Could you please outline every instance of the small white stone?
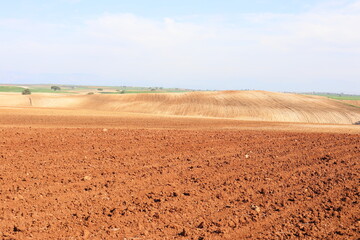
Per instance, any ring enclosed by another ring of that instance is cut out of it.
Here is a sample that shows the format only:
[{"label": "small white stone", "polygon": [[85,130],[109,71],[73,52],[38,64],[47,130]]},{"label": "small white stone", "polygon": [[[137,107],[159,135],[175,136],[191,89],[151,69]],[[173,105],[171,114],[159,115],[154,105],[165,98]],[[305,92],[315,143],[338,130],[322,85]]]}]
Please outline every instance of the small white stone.
[{"label": "small white stone", "polygon": [[90,176],[86,176],[82,179],[85,181],[88,181],[92,179],[92,177]]}]

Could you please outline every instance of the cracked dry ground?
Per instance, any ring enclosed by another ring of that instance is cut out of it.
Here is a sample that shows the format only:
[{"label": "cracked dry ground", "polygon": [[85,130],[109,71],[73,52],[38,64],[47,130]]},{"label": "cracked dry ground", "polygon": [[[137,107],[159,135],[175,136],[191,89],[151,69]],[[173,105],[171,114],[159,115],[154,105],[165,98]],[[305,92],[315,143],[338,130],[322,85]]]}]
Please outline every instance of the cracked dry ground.
[{"label": "cracked dry ground", "polygon": [[149,130],[123,129],[47,128],[25,128],[0,128],[0,239],[217,239],[291,239],[295,238],[312,239],[356,239],[360,236],[359,179],[360,134],[304,133],[225,130]]}]

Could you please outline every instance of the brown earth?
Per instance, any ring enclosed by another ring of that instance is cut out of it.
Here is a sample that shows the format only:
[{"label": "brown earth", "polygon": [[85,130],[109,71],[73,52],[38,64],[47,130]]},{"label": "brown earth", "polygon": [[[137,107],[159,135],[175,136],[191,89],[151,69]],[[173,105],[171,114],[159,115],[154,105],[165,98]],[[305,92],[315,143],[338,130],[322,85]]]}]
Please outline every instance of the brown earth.
[{"label": "brown earth", "polygon": [[360,107],[360,100],[340,100],[343,102],[347,103],[351,105]]},{"label": "brown earth", "polygon": [[[31,105],[28,97],[8,94],[0,94],[0,239],[248,239],[358,239],[360,235],[359,185],[360,127],[355,125],[334,124],[357,117],[356,108],[321,98],[305,98],[296,95],[286,102],[285,95],[262,92],[250,93],[227,92],[223,93],[207,93],[202,96],[183,94],[173,96],[157,94],[145,96],[141,94],[127,97],[131,104],[119,101],[119,96],[70,96],[32,95]],[[240,101],[248,117],[260,115],[263,121],[247,121],[229,118],[242,111],[236,106]],[[332,124],[296,123],[296,119],[308,122],[326,121]],[[186,104],[176,108],[177,97]],[[281,119],[282,122],[264,121],[266,119]],[[208,117],[191,117],[197,113]],[[305,103],[314,105],[307,109]],[[294,114],[283,110],[289,108]],[[280,115],[271,118],[271,113]],[[267,118],[260,113],[270,114]],[[177,113],[184,116],[170,116]],[[286,118],[293,123],[284,122]]]},{"label": "brown earth", "polygon": [[225,119],[181,117],[93,111],[81,109],[74,110],[37,108],[12,108],[0,108],[0,239],[232,239],[358,239],[360,235],[360,189],[359,185],[360,127],[353,125],[338,125],[262,122],[254,122]]},{"label": "brown earth", "polygon": [[227,129],[240,130],[257,130],[278,131],[301,132],[322,132],[341,133],[360,134],[360,127],[355,125],[335,124],[318,124],[306,123],[258,121],[245,121],[236,119],[224,118],[207,118],[184,116],[171,116],[152,114],[145,114],[87,110],[79,109],[75,110],[65,109],[37,108],[32,107],[22,108],[8,108],[0,107],[0,126],[7,127],[33,127],[50,128],[57,127],[80,128],[101,128],[132,129],[185,129],[200,130],[216,129],[223,130]]},{"label": "brown earth", "polygon": [[300,122],[311,123],[346,124],[352,124],[360,120],[360,108],[349,105],[339,101],[319,96],[269,92],[263,91],[221,91],[219,92],[198,92],[176,93],[140,94],[108,95],[65,95],[35,94],[28,96],[24,96],[17,94],[0,94],[0,107],[31,107],[44,108],[93,110],[117,112],[120,113],[141,113],[154,114],[162,116],[167,115],[225,118],[230,118],[248,121]]}]

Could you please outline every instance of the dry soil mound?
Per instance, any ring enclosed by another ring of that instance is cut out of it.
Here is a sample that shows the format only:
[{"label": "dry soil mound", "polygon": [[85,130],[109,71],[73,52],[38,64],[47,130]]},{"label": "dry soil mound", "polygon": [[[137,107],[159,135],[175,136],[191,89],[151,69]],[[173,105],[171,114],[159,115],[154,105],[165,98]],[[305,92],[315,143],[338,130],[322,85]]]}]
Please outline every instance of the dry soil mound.
[{"label": "dry soil mound", "polygon": [[360,107],[360,100],[342,100],[342,101],[351,105]]},{"label": "dry soil mound", "polygon": [[220,92],[200,92],[157,94],[101,95],[59,96],[30,95],[32,96],[6,95],[0,97],[0,106],[10,106],[23,107],[27,106],[55,108],[89,109],[122,112],[149,113],[153,114],[170,115],[195,116],[226,118],[235,118],[244,120],[265,121],[290,122],[327,123],[347,124],[351,124],[360,120],[360,109],[337,101],[317,96],[308,96],[296,94],[290,94],[259,91],[224,91]]}]

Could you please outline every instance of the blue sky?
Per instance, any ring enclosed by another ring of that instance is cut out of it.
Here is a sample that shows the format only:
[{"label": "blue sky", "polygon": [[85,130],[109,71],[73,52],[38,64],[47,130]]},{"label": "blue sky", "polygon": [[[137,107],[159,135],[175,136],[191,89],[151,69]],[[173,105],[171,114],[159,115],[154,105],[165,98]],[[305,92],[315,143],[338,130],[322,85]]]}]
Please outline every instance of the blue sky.
[{"label": "blue sky", "polygon": [[6,17],[23,17],[43,20],[45,19],[58,21],[57,17],[66,18],[73,18],[93,16],[107,12],[118,13],[132,13],[138,15],[149,17],[163,17],[180,16],[198,14],[221,14],[258,13],[266,12],[279,13],[295,13],[305,11],[315,4],[327,2],[323,0],[255,0],[251,1],[245,0],[227,0],[223,1],[215,0],[155,0],[151,1],[147,0],[87,0],[14,0],[10,1],[3,1],[0,11],[1,16]]},{"label": "blue sky", "polygon": [[179,87],[199,89],[258,89],[274,91],[323,91],[355,93],[360,94],[360,23],[360,0],[256,0],[252,1],[238,0],[217,1],[213,0],[134,0],[130,1],[112,0],[13,0],[0,2],[0,83],[49,83]]}]

